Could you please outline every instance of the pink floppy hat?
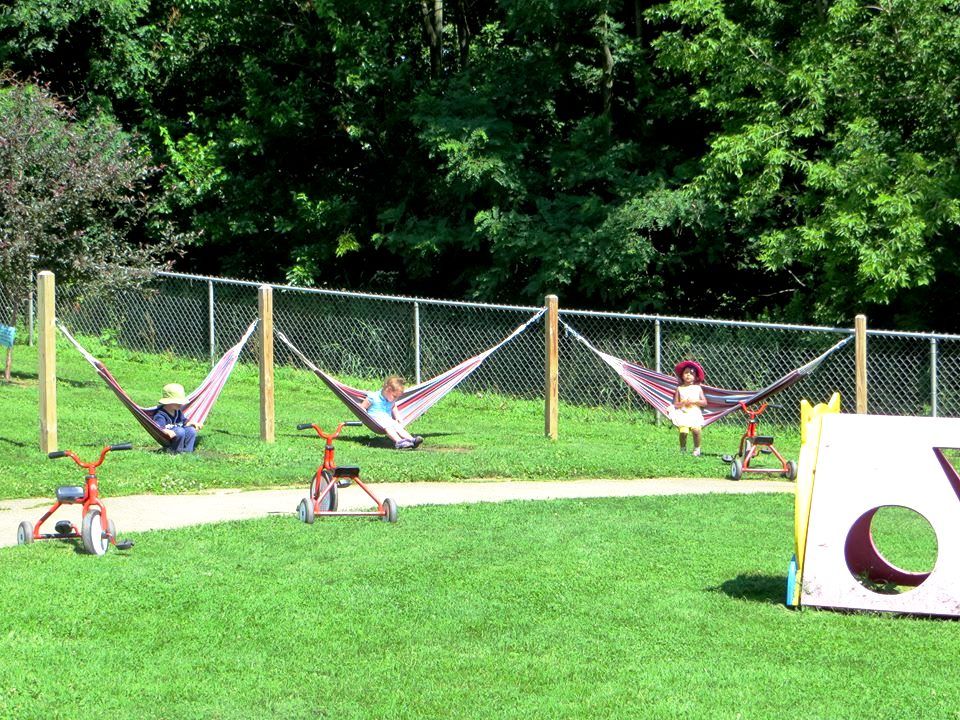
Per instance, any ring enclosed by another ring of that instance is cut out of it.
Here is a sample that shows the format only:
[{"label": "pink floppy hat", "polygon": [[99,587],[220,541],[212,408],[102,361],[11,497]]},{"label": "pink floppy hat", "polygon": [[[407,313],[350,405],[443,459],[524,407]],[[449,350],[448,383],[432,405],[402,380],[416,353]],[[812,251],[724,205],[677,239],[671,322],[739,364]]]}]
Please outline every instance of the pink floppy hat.
[{"label": "pink floppy hat", "polygon": [[693,369],[697,382],[700,383],[704,382],[705,378],[705,372],[702,367],[698,362],[691,360],[684,360],[678,363],[677,363],[674,369],[675,374],[678,378],[682,378],[683,371],[689,368]]}]

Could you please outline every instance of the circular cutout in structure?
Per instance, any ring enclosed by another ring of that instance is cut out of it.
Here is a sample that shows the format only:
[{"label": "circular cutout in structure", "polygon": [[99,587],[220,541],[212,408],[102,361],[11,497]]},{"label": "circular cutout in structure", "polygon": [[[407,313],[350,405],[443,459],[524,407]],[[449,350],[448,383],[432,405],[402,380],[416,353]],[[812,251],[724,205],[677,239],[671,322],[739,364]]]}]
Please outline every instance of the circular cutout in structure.
[{"label": "circular cutout in structure", "polygon": [[906,592],[918,586],[926,580],[935,565],[937,554],[937,540],[935,531],[927,519],[912,509],[901,506],[879,506],[864,513],[849,530],[845,545],[845,557],[848,569],[861,585],[872,591],[884,594]]}]

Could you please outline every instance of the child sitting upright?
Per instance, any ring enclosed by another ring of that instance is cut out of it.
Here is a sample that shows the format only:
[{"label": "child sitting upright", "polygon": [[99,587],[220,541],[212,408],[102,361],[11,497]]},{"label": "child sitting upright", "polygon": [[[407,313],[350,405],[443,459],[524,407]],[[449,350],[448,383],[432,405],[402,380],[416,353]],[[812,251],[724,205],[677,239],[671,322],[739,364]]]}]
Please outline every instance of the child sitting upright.
[{"label": "child sitting upright", "polygon": [[182,411],[182,407],[186,402],[185,391],[181,384],[171,383],[163,387],[162,396],[158,402],[158,407],[153,416],[154,423],[164,430],[167,437],[172,441],[168,449],[172,453],[193,452],[195,446],[199,425],[187,419]]},{"label": "child sitting upright", "polygon": [[380,391],[368,394],[361,405],[377,423],[383,427],[386,433],[393,441],[396,449],[412,449],[418,447],[423,441],[423,437],[411,435],[399,421],[396,415],[396,403],[404,391],[404,381],[398,376],[394,375],[386,378]]},{"label": "child sitting upright", "polygon": [[701,408],[706,407],[707,402],[700,385],[706,377],[701,365],[693,360],[685,360],[675,365],[675,373],[680,381],[674,396],[673,403],[669,416],[674,425],[678,427],[680,450],[686,453],[687,434],[692,432],[694,439],[693,456],[701,456],[701,429],[705,423]]}]

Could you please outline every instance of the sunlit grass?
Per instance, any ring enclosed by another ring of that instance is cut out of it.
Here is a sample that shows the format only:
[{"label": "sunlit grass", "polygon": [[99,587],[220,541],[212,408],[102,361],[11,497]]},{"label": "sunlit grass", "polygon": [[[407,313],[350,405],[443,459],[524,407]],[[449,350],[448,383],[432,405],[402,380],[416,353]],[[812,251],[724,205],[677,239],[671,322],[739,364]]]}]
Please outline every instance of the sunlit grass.
[{"label": "sunlit grass", "polygon": [[954,622],[784,608],[783,601],[792,534],[792,505],[789,495],[660,497],[402,508],[398,524],[332,518],[309,527],[289,516],[135,535],[135,549],[98,558],[78,554],[65,542],[0,549],[0,716],[24,720],[54,717],[175,718],[701,718],[948,718],[960,707],[960,684],[949,660],[960,652],[960,627]]}]

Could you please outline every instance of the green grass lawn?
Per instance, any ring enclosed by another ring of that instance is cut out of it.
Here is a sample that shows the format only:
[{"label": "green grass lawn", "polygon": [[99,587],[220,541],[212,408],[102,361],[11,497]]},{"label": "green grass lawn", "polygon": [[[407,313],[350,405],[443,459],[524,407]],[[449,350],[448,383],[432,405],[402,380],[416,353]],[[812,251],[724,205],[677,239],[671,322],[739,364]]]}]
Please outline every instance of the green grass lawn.
[{"label": "green grass lawn", "polygon": [[337,518],[307,527],[291,516],[135,535],[136,548],[98,558],[78,554],[65,542],[0,549],[0,718],[60,718],[164,719],[331,718],[956,718],[960,704],[960,681],[951,661],[960,653],[958,622],[784,608],[785,574],[792,547],[792,499],[789,495],[657,497],[403,508],[397,525]]},{"label": "green grass lawn", "polygon": [[[560,440],[544,438],[543,401],[508,400],[499,395],[455,392],[445,398],[412,427],[427,440],[418,452],[395,452],[388,440],[361,428],[349,428],[338,444],[338,461],[362,466],[365,476],[375,481],[440,481],[469,478],[698,477],[726,477],[729,467],[718,460],[721,454],[735,452],[742,426],[716,424],[704,430],[704,458],[678,454],[676,431],[667,423],[655,426],[649,414],[631,414],[564,405],[560,409]],[[59,447],[73,449],[86,458],[95,455],[103,445],[133,440],[136,452],[111,454],[101,472],[101,490],[106,497],[140,492],[179,493],[207,488],[305,485],[322,454],[322,442],[311,432],[297,432],[297,423],[314,422],[326,427],[353,417],[312,373],[282,366],[276,372],[276,443],[259,442],[259,386],[256,366],[239,364],[202,431],[199,451],[190,457],[163,454],[78,353],[61,340],[58,351]],[[0,498],[45,496],[56,486],[81,479],[70,461],[49,461],[39,451],[36,349],[18,345],[14,357],[14,382],[0,385],[0,397],[6,416],[0,434]],[[92,352],[105,362],[134,400],[144,405],[156,403],[162,385],[173,380],[190,389],[201,381],[209,367],[181,358],[142,355],[84,340]],[[797,457],[798,433],[792,429],[778,432],[777,445],[790,457]],[[352,379],[356,384],[373,387],[377,381]]]}]

